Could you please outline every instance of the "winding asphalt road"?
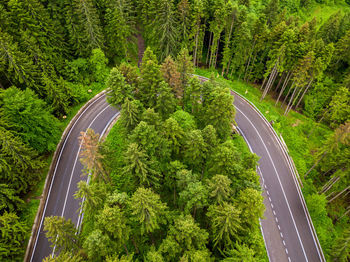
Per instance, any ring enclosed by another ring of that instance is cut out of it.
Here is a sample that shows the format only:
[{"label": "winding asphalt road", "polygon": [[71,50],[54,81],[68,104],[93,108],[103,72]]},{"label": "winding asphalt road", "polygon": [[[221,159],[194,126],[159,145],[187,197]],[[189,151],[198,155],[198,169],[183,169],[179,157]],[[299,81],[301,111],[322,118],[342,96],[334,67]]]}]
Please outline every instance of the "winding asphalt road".
[{"label": "winding asphalt road", "polygon": [[[317,238],[312,230],[312,225],[307,215],[307,210],[304,205],[301,193],[287,158],[282,148],[281,143],[267,122],[250,104],[237,94],[233,94],[235,98],[236,116],[236,121],[239,129],[251,150],[260,157],[258,171],[263,189],[264,203],[266,207],[265,218],[261,220],[262,231],[270,261],[282,262],[287,261],[304,262],[325,261],[322,252],[317,243]],[[81,223],[81,216],[77,211],[79,207],[79,201],[75,199],[73,195],[77,189],[77,183],[87,177],[81,177],[82,166],[79,160],[79,154],[80,146],[78,140],[81,131],[91,128],[97,133],[103,134],[111,121],[119,114],[117,110],[109,106],[104,95],[90,104],[81,114],[68,133],[56,164],[53,178],[50,185],[48,197],[45,203],[43,216],[40,222],[39,233],[34,240],[34,246],[28,260],[38,262],[53,252],[43,230],[43,218],[47,216],[63,216],[71,219],[78,228]]]}]

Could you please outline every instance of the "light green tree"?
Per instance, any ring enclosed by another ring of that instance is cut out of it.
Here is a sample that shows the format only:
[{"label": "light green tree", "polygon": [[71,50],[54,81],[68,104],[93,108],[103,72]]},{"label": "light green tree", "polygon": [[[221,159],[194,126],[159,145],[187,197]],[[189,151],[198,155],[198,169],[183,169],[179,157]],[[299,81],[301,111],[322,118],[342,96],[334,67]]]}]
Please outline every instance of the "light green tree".
[{"label": "light green tree", "polygon": [[15,261],[24,254],[24,248],[23,244],[27,236],[28,229],[24,221],[20,221],[18,216],[14,213],[9,213],[5,211],[0,217],[0,236],[1,234],[0,243],[1,248],[0,251],[0,259],[3,261]]},{"label": "light green tree", "polygon": [[107,79],[106,85],[108,89],[107,98],[108,103],[118,108],[120,108],[122,104],[124,104],[125,99],[127,98],[131,98],[132,96],[132,87],[127,83],[125,78],[122,73],[117,69],[119,68],[113,67]]},{"label": "light green tree", "polygon": [[226,202],[222,202],[224,203],[220,205],[211,205],[208,210],[207,215],[210,220],[212,233],[211,237],[215,247],[216,246],[223,247],[224,245],[227,249],[235,241],[240,240],[240,233],[242,229],[240,217],[241,210],[233,205]]},{"label": "light green tree", "polygon": [[147,189],[140,187],[135,192],[131,198],[129,203],[132,217],[140,226],[140,230],[142,235],[146,233],[151,233],[157,229],[159,229],[161,225],[165,223],[165,218],[164,216],[167,208],[166,204],[161,202],[160,196],[155,193],[150,189]]},{"label": "light green tree", "polygon": [[233,192],[232,188],[231,190],[231,185],[232,181],[226,176],[222,175],[215,175],[209,180],[207,180],[208,189],[209,193],[209,197],[213,199],[216,204],[221,204],[226,201],[228,201],[232,198]]},{"label": "light green tree", "polygon": [[73,251],[79,248],[78,236],[76,234],[76,230],[75,226],[70,219],[66,221],[65,217],[51,216],[45,218],[44,225],[44,229],[46,236],[52,244],[52,247],[56,246],[57,250],[64,251]]}]

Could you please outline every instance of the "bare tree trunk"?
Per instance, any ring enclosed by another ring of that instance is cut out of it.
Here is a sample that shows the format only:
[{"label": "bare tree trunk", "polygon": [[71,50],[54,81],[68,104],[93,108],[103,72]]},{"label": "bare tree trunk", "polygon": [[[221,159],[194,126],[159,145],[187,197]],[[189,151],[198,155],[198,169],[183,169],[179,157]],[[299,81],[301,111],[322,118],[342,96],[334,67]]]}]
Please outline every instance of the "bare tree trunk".
[{"label": "bare tree trunk", "polygon": [[284,113],[284,115],[287,115],[289,111],[289,109],[292,105],[292,102],[294,98],[296,91],[298,88],[297,86],[296,86],[293,91],[292,95],[289,101],[286,109]]},{"label": "bare tree trunk", "polygon": [[297,104],[295,107],[295,108],[299,108],[298,107],[302,100],[304,96],[310,87],[313,81],[313,77],[309,82],[308,85],[304,91]]},{"label": "bare tree trunk", "polygon": [[246,81],[248,82],[249,78],[249,77],[251,74],[253,70],[254,66],[254,65],[256,58],[257,53],[255,53],[253,58],[252,65],[250,68],[249,73],[248,73]]},{"label": "bare tree trunk", "polygon": [[[275,71],[276,66],[276,62],[268,78],[268,80],[265,87],[264,88],[263,94],[262,95],[260,101],[262,100],[266,90],[269,86],[271,82]],[[264,80],[263,84],[260,89],[261,90],[262,90],[265,82],[267,78],[267,76]]]},{"label": "bare tree trunk", "polygon": [[[229,46],[230,40],[232,35],[234,20],[234,16],[232,16],[232,19],[230,28],[229,35],[227,41],[225,48],[228,48]],[[229,67],[231,62],[232,57],[231,55],[229,61],[227,65],[227,69],[225,70],[223,66],[222,73],[221,75],[223,76],[225,72],[226,71],[227,71]]]},{"label": "bare tree trunk", "polygon": [[219,37],[217,45],[217,49],[215,59],[214,68],[216,68],[218,55],[219,49],[220,39]]},{"label": "bare tree trunk", "polygon": [[288,114],[294,105],[297,100],[297,99],[302,91],[304,89],[300,88],[297,94],[293,100],[287,112],[287,116]]},{"label": "bare tree trunk", "polygon": [[287,75],[280,91],[276,102],[275,105],[276,107],[278,103],[280,98],[282,95],[289,82],[291,75],[291,71],[289,71]]},{"label": "bare tree trunk", "polygon": [[340,218],[336,219],[336,221],[339,221],[340,220],[350,212],[350,205],[349,207],[348,205],[347,210]]},{"label": "bare tree trunk", "polygon": [[244,81],[246,81],[246,77],[248,69],[250,65],[251,59],[254,52],[255,44],[256,41],[255,38],[252,46],[252,50],[249,56],[249,58],[245,68],[244,75]]},{"label": "bare tree trunk", "polygon": [[276,63],[271,73],[268,81],[266,85],[262,95],[260,99],[260,101],[262,101],[266,95],[273,83],[276,75],[277,74],[277,70],[276,68],[277,64]]},{"label": "bare tree trunk", "polygon": [[133,244],[134,245],[136,254],[140,253],[139,252],[139,250],[135,240],[133,236],[131,239]]},{"label": "bare tree trunk", "polygon": [[232,59],[233,55],[231,55],[226,69],[224,73],[227,74],[228,74]]},{"label": "bare tree trunk", "polygon": [[268,77],[267,75],[263,81],[262,86],[261,84],[260,90],[262,90]]},{"label": "bare tree trunk", "polygon": [[285,101],[286,102],[291,90],[293,89],[294,85],[294,80],[287,93],[287,94],[284,99],[281,105],[281,109],[283,106],[284,103],[285,105]]},{"label": "bare tree trunk", "polygon": [[127,256],[129,256],[129,253],[126,245],[125,244],[123,245],[126,252]]},{"label": "bare tree trunk", "polygon": [[271,81],[267,87],[267,89],[266,87],[262,98],[263,100],[267,94],[273,86],[273,85],[275,82],[276,78],[278,74],[277,66],[274,71],[273,77]]},{"label": "bare tree trunk", "polygon": [[197,30],[196,34],[195,43],[194,55],[193,59],[194,65],[195,67],[197,64],[197,54],[198,44],[198,40],[200,29],[200,18],[197,23]]},{"label": "bare tree trunk", "polygon": [[325,193],[332,188],[334,184],[338,181],[339,181],[340,177],[339,176],[335,176],[337,177],[334,177],[327,182],[327,183],[322,189],[319,193],[320,194]]},{"label": "bare tree trunk", "polygon": [[345,189],[338,193],[338,194],[328,201],[329,204],[331,202],[340,196],[349,189],[350,189],[350,186],[346,187]]},{"label": "bare tree trunk", "polygon": [[208,65],[209,54],[211,49],[212,36],[213,34],[214,33],[210,32],[210,37],[209,42],[207,55],[206,60],[206,65]]},{"label": "bare tree trunk", "polygon": [[328,152],[329,151],[325,151],[322,155],[314,164],[307,172],[304,176],[305,177],[316,167],[321,160],[325,157]]},{"label": "bare tree trunk", "polygon": [[275,90],[277,91],[279,88],[283,78],[285,74],[285,72],[282,72],[282,74],[277,85]]}]

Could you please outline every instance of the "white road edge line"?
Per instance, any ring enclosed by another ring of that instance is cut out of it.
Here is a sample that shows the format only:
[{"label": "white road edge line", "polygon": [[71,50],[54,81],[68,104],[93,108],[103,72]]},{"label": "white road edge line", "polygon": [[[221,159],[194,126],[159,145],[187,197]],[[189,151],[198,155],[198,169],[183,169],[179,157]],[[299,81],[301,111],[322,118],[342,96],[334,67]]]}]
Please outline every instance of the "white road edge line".
[{"label": "white road edge line", "polygon": [[85,108],[83,111],[74,123],[70,130],[69,131],[66,137],[63,145],[60,151],[60,153],[55,166],[53,177],[51,181],[49,190],[45,203],[44,209],[39,227],[34,246],[32,250],[32,253],[30,261],[31,262],[33,258],[35,251],[38,239],[40,234],[40,230],[42,226],[43,221],[45,217],[45,214],[49,197],[51,192],[52,187],[55,177],[59,161],[61,159],[62,153],[69,137],[76,124],[86,111],[94,104],[99,100],[102,98],[106,97],[102,95]]},{"label": "white road edge line", "polygon": [[[104,129],[103,130],[100,135],[99,140],[100,141],[102,137],[103,137],[107,129],[113,120],[119,115],[120,115],[120,112],[117,112],[116,114],[112,116],[112,117],[106,125]],[[77,230],[79,227],[78,233],[80,233],[81,226],[84,215],[84,211],[83,213],[81,208],[81,210],[78,219],[78,220],[76,228]],[[89,175],[87,179],[87,184],[89,184],[91,175],[89,172]],[[85,195],[82,200],[81,205],[83,206],[85,199]]]},{"label": "white road edge line", "polygon": [[298,230],[292,213],[290,208],[289,203],[287,198],[278,173],[271,156],[260,134],[254,125],[246,115],[236,106],[236,108],[248,121],[252,126],[260,139],[266,151],[271,162],[278,179],[280,186],[282,190],[283,195],[286,201],[288,209],[292,219],[294,227],[295,227],[297,235],[301,245],[302,249],[303,252],[307,262],[308,260],[308,259],[300,237],[299,231]]},{"label": "white road edge line", "polygon": [[232,90],[232,92],[233,92],[238,95],[241,99],[247,102],[258,114],[268,128],[272,129],[272,133],[274,136],[276,140],[279,145],[282,152],[284,154],[288,157],[284,158],[292,174],[293,179],[297,192],[302,203],[303,208],[305,216],[309,226],[311,233],[313,239],[316,247],[317,252],[321,260],[322,261],[326,261],[323,252],[321,256],[320,250],[321,246],[317,237],[317,234],[310,216],[306,210],[306,203],[303,195],[301,194],[299,184],[296,180],[296,175],[289,159],[288,160],[289,157],[287,152],[285,152],[284,147],[281,143],[280,139],[277,134],[276,132],[268,122],[259,109],[251,102],[243,96],[237,92]]},{"label": "white road edge line", "polygon": [[[271,259],[268,251],[265,237],[261,222],[261,219],[259,218],[260,229],[261,229],[262,234],[265,245],[266,252],[268,257],[269,261],[271,261]],[[239,127],[237,125],[237,128],[243,137],[243,138],[248,146],[251,152],[253,153],[252,149],[248,141],[243,133]],[[263,176],[259,167],[258,165],[257,167],[258,171],[259,171],[261,176],[260,176],[264,182]],[[266,184],[265,187],[266,189]]]},{"label": "white road edge line", "polygon": [[[242,95],[237,92],[238,91],[230,90],[234,93],[247,103],[257,112],[259,116],[267,126],[267,127],[272,129],[272,132],[279,145],[282,152],[283,153],[287,155],[287,159],[284,158],[290,170],[293,175],[292,175],[297,192],[302,203],[303,208],[311,233],[313,239],[316,247],[316,249],[321,261],[326,261],[323,252],[321,254],[320,249],[322,250],[321,244],[319,242],[316,231],[314,227],[313,223],[309,214],[306,210],[306,203],[303,194],[301,194],[301,190],[299,186],[298,187],[299,183],[296,180],[296,175],[292,166],[290,162],[288,154],[281,143],[280,139],[277,134],[276,132],[268,122],[259,109],[251,102]],[[209,80],[209,78],[193,74],[195,76],[202,79]]]},{"label": "white road edge line", "polygon": [[[62,218],[64,215],[65,209],[67,202],[68,197],[70,189],[73,176],[73,175],[77,161],[79,157],[80,152],[82,145],[82,141],[79,146],[79,148],[75,159],[71,173],[69,182],[68,187],[66,193],[65,199],[61,215]],[[107,105],[103,110],[98,113],[90,123],[87,129],[89,129],[94,122],[105,110],[109,108],[109,105]],[[52,256],[53,256],[55,251],[56,245],[55,245],[52,252]],[[84,136],[86,134],[86,130],[85,132]]]}]

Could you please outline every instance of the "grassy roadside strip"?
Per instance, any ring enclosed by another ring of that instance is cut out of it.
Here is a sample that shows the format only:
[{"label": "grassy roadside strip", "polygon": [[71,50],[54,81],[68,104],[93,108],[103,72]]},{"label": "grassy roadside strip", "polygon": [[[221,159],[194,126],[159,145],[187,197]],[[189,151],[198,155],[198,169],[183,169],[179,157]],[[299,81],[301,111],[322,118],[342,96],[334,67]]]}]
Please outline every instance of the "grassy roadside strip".
[{"label": "grassy roadside strip", "polygon": [[295,164],[304,186],[302,190],[320,242],[326,258],[329,258],[329,254],[332,243],[331,240],[334,232],[344,230],[343,225],[333,226],[331,219],[327,216],[326,203],[322,202],[323,196],[319,196],[313,181],[309,178],[305,179],[304,175],[314,162],[312,153],[316,148],[321,146],[324,138],[333,131],[324,125],[316,125],[315,121],[302,115],[292,110],[288,116],[283,116],[284,108],[280,108],[281,102],[275,107],[275,100],[268,96],[262,101],[260,101],[261,93],[258,86],[254,87],[241,81],[233,80],[227,80],[222,77],[215,71],[197,69],[196,73],[207,77],[214,76],[216,81],[229,88],[237,92],[252,102],[262,113],[268,121],[274,121],[273,126],[278,135],[282,136],[288,148],[290,154]]},{"label": "grassy roadside strip", "polygon": [[[25,222],[29,229],[26,239],[25,246],[26,247],[30,238],[32,231],[33,224],[37,214],[40,203],[42,197],[46,179],[49,172],[50,167],[55,151],[45,154],[47,155],[42,156],[44,161],[45,165],[40,172],[41,179],[36,185],[25,197],[25,204],[22,211],[19,216],[20,216],[21,221]],[[91,89],[91,93],[87,90],[92,87],[90,85],[86,90],[87,94],[82,102],[70,108],[70,110],[66,117],[61,119],[61,127],[60,125],[61,132],[60,136],[62,136],[66,128],[70,122],[77,113],[86,103],[88,101],[103,90],[105,89],[105,85],[96,85],[94,89]]]}]

